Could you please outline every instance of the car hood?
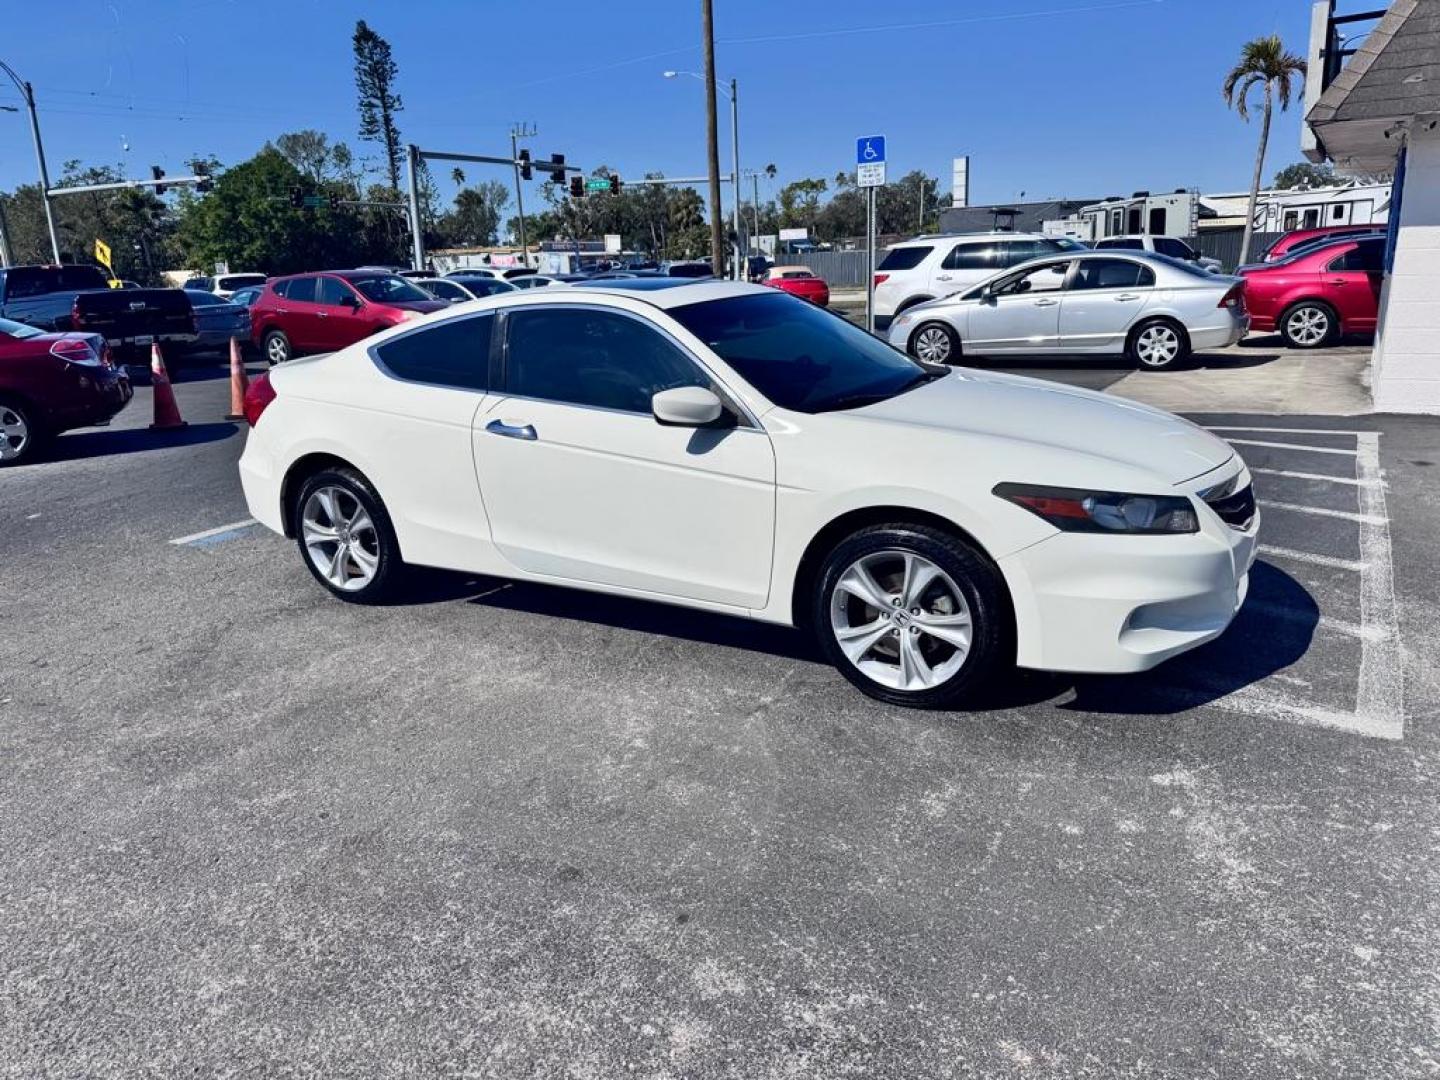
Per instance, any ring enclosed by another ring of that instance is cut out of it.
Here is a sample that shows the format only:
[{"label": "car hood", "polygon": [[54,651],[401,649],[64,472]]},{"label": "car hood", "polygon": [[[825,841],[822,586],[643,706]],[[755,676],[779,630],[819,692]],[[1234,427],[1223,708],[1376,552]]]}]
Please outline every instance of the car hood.
[{"label": "car hood", "polygon": [[1217,468],[1234,456],[1230,445],[1194,424],[1159,409],[1107,395],[1037,379],[965,369],[909,392],[854,412],[856,416],[958,432],[1019,440],[1068,452],[1102,457],[1154,472],[1172,484],[1182,483]]}]

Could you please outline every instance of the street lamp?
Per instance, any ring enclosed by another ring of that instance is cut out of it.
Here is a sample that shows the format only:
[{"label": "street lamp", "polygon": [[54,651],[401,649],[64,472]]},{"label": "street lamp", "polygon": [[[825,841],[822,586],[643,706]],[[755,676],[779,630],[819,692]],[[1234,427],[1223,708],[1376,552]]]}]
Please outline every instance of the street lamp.
[{"label": "street lamp", "polygon": [[5,61],[0,61],[0,71],[4,72],[21,92],[27,106],[31,123],[32,134],[39,170],[42,202],[44,209],[55,263],[59,264],[61,260],[60,252],[49,194],[49,183],[39,128],[33,89],[29,83],[22,80],[14,70]]},{"label": "street lamp", "polygon": [[[717,88],[726,95],[731,104],[732,134],[732,185],[733,191],[732,226],[735,236],[735,245],[736,255],[733,273],[736,280],[743,280],[742,269],[740,265],[742,252],[740,241],[741,234],[740,225],[740,172],[738,142],[738,83],[733,77],[729,82],[728,92],[723,85],[717,84]],[[682,75],[692,77],[704,83],[704,77],[696,72],[668,70],[662,73],[664,78],[673,79]]]}]

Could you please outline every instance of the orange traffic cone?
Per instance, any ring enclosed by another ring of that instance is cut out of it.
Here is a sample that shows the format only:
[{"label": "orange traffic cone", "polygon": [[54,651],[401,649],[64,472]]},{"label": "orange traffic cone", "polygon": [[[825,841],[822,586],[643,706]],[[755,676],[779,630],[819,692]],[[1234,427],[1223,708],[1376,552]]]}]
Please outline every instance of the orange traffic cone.
[{"label": "orange traffic cone", "polygon": [[238,338],[230,337],[230,386],[231,396],[230,411],[224,418],[231,421],[244,419],[244,400],[249,385]]},{"label": "orange traffic cone", "polygon": [[152,343],[151,368],[154,409],[154,419],[149,428],[153,429],[173,429],[187,426],[179,411],[158,343]]}]

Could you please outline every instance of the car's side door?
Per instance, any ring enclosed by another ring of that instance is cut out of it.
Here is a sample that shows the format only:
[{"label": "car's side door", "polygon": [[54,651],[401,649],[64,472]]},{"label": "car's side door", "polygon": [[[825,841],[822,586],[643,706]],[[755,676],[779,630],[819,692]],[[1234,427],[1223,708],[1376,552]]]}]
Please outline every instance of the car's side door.
[{"label": "car's side door", "polygon": [[278,326],[290,340],[292,347],[297,350],[314,350],[324,348],[316,299],[319,280],[313,276],[303,276],[290,279],[284,286],[283,298],[276,309]]},{"label": "car's side door", "polygon": [[993,243],[971,241],[957,244],[943,257],[932,272],[929,287],[930,294],[936,298],[942,298],[953,294],[981,281],[1001,268],[999,246]]},{"label": "car's side door", "polygon": [[1368,241],[1360,243],[1330,260],[1321,276],[1327,298],[1333,302],[1340,315],[1342,328],[1349,333],[1372,333],[1377,325],[1379,297],[1383,273],[1383,242]]},{"label": "car's side door", "polygon": [[506,308],[503,317],[503,397],[475,421],[473,454],[496,545],[502,555],[520,569],[551,577],[744,608],[763,607],[769,592],[775,509],[775,464],[770,438],[737,402],[728,404],[728,426],[697,428],[661,425],[651,413],[651,397],[658,391],[688,384],[710,387],[727,399],[725,390],[694,356],[651,320],[609,305],[561,302]]},{"label": "car's side door", "polygon": [[1137,259],[1113,258],[1082,258],[1077,261],[1061,302],[1059,324],[1060,346],[1064,351],[1117,353],[1123,351],[1127,331],[1152,299],[1156,279],[1153,270]]},{"label": "car's side door", "polygon": [[975,301],[968,314],[964,346],[966,351],[982,354],[1019,352],[1038,353],[1052,351],[1057,347],[1060,301],[1070,259],[1060,259],[1037,265],[1000,279]]},{"label": "car's side door", "polygon": [[330,350],[337,350],[364,338],[377,329],[375,318],[365,310],[365,302],[348,283],[338,277],[326,275],[318,279],[316,310],[317,332],[321,340],[318,347]]}]

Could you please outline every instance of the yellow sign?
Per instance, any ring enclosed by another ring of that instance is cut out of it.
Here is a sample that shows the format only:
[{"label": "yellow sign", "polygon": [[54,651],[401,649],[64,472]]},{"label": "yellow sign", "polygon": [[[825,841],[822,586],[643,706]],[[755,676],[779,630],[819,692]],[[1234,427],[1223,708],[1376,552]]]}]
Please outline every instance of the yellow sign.
[{"label": "yellow sign", "polygon": [[102,240],[97,238],[95,241],[94,252],[96,260],[110,270],[113,277],[113,269],[111,265],[111,259],[112,255],[110,247]]}]

